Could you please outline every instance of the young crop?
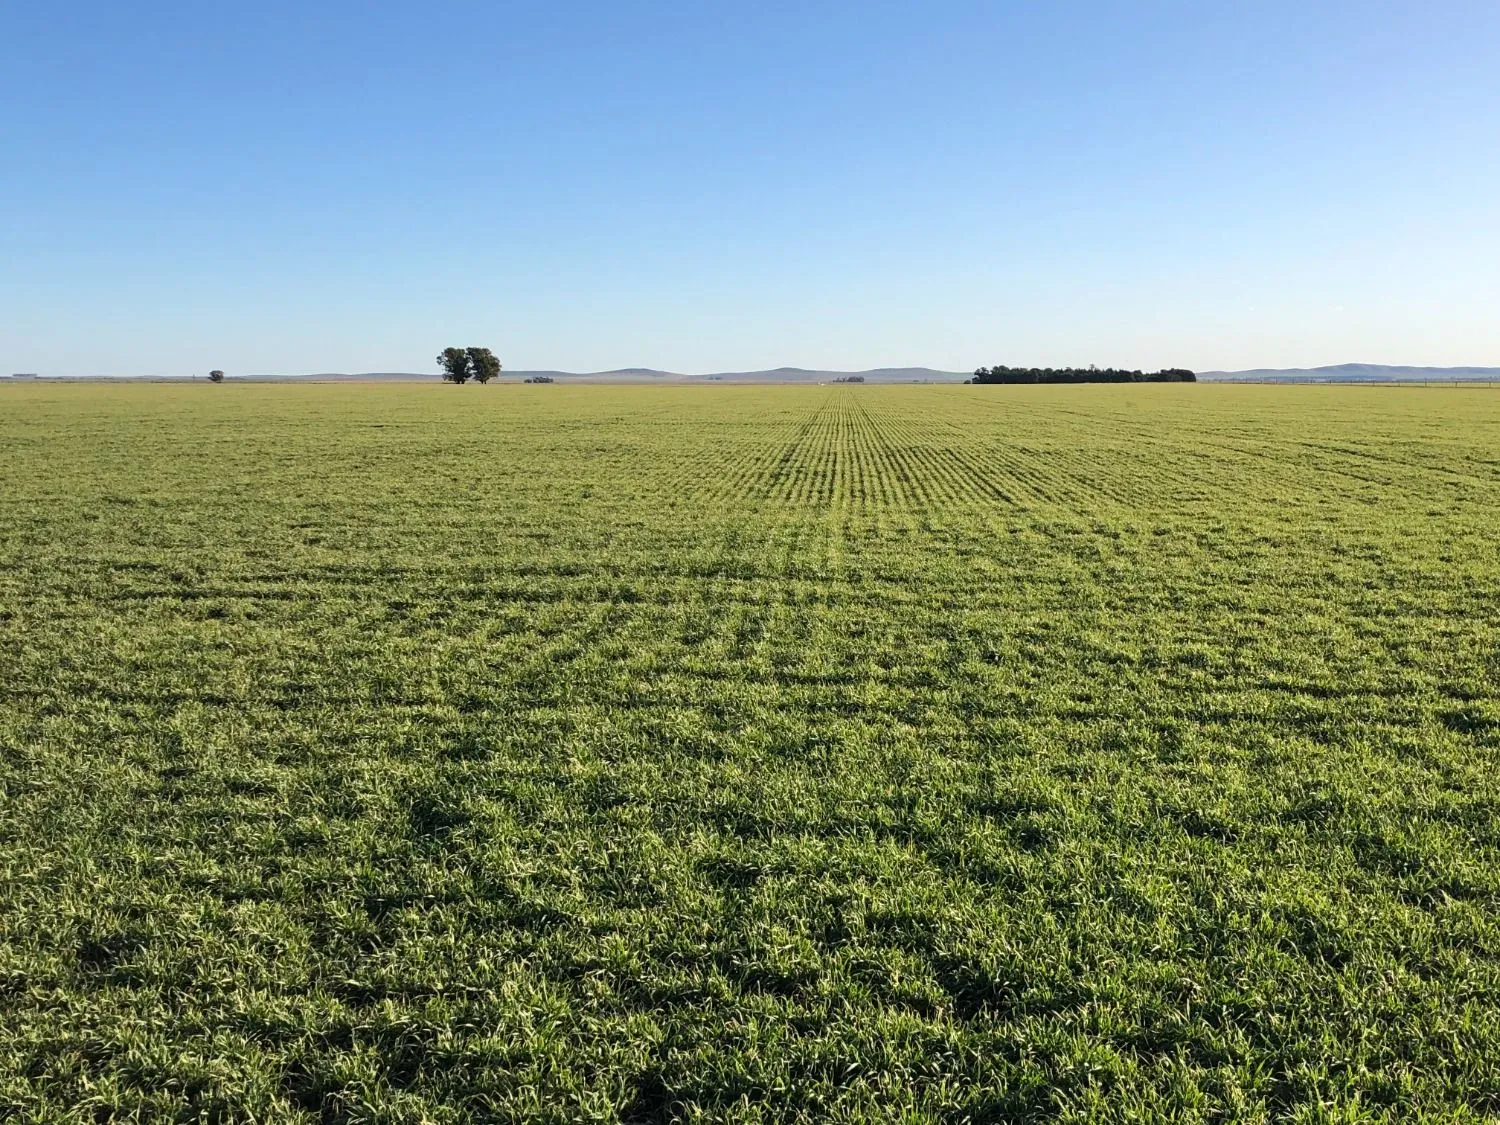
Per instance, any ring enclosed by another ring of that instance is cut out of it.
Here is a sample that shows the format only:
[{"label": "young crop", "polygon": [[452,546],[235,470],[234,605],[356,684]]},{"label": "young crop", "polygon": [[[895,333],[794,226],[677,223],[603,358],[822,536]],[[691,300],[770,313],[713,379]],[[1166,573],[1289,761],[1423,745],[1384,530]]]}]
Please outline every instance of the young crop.
[{"label": "young crop", "polygon": [[1500,395],[1484,390],[1146,385],[990,387],[578,387],[459,396],[440,386],[248,385],[228,396],[170,385],[0,387],[0,1114],[33,1121],[959,1120],[1491,1120],[1500,1110]]}]

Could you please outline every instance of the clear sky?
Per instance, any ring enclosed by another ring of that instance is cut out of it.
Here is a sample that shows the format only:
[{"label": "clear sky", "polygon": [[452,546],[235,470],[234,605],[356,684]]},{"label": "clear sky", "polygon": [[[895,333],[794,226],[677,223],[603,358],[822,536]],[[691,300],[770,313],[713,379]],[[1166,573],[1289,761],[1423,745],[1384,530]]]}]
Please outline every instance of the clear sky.
[{"label": "clear sky", "polygon": [[424,370],[447,343],[492,345],[509,368],[650,366],[688,372],[793,365],[850,369],[883,365],[1088,364],[1208,369],[1360,362],[1500,365],[1500,4],[1493,0],[1106,0],[635,2],[80,1],[0,4],[0,372],[153,374]]}]

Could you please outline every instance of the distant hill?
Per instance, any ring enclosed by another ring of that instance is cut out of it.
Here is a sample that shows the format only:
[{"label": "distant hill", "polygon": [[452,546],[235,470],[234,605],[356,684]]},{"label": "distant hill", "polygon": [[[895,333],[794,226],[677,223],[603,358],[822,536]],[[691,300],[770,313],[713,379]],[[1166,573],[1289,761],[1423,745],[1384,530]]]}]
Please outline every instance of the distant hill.
[{"label": "distant hill", "polygon": [[[243,381],[266,382],[368,382],[372,381],[435,382],[442,380],[439,372],[385,372],[343,373],[325,372],[302,375],[255,375],[240,377]],[[514,381],[542,376],[577,381],[614,381],[681,380],[689,377],[679,374],[642,368],[626,368],[617,370],[587,373],[575,373],[552,370],[503,370],[501,381]]]},{"label": "distant hill", "polygon": [[[515,381],[544,376],[558,382],[618,382],[623,383],[666,382],[801,383],[823,383],[860,375],[866,383],[933,382],[960,382],[970,375],[966,372],[947,372],[924,367],[906,368],[883,368],[860,371],[825,370],[786,367],[766,370],[727,372],[692,375],[640,367],[632,367],[595,372],[571,372],[556,370],[504,370],[501,381]],[[354,374],[323,373],[300,376],[246,377],[255,381],[312,381],[331,382],[354,381],[436,381],[441,377],[436,373],[375,372]]]},{"label": "distant hill", "polygon": [[[541,376],[560,383],[737,383],[820,384],[858,377],[864,383],[961,383],[972,373],[945,371],[924,367],[880,368],[856,371],[786,367],[764,370],[688,374],[638,367],[591,372],[571,372],[556,370],[505,370],[501,379],[508,383]],[[1232,371],[1198,371],[1199,381],[1374,382],[1411,381],[1500,381],[1500,367],[1425,367],[1353,363],[1309,368],[1262,368]],[[231,382],[437,382],[441,377],[435,372],[390,372],[336,373],[330,372],[300,375],[229,375]],[[61,376],[52,380],[163,381],[183,381],[183,377],[157,377]],[[36,375],[25,374],[8,377],[12,379],[39,379]]]},{"label": "distant hill", "polygon": [[1268,369],[1253,369],[1238,371],[1210,371],[1198,373],[1198,379],[1208,381],[1315,381],[1340,382],[1500,380],[1500,367],[1421,367],[1351,363],[1310,368]]},{"label": "distant hill", "polygon": [[808,369],[784,367],[769,370],[715,373],[689,377],[691,382],[799,383],[825,383],[860,375],[866,383],[939,382],[960,382],[970,375],[966,372],[947,372],[924,367],[906,368],[884,368],[855,371]]},{"label": "distant hill", "polygon": [[540,377],[549,377],[558,381],[629,382],[681,381],[689,377],[682,374],[647,368],[631,367],[604,371],[580,373],[552,370],[540,370],[504,371],[502,377],[507,380]]}]

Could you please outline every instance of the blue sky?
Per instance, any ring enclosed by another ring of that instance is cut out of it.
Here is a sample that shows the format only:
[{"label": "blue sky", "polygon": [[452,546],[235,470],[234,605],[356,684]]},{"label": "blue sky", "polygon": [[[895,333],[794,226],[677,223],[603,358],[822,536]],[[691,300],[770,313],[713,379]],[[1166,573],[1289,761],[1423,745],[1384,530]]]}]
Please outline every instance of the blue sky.
[{"label": "blue sky", "polygon": [[80,3],[0,5],[0,370],[68,375],[423,370],[446,343],[492,345],[509,368],[651,366],[691,372],[785,365],[846,368],[922,364],[965,371],[981,363],[1234,367],[1360,362],[1500,364],[1500,4],[1485,2],[945,2],[574,3]]}]

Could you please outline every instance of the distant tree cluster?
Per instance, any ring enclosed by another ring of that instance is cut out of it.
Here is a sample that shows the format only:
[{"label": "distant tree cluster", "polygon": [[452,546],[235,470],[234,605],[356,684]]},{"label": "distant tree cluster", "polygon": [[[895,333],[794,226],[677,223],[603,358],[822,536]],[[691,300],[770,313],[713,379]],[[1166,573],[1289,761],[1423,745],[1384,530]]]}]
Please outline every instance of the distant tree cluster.
[{"label": "distant tree cluster", "polygon": [[1101,369],[1091,365],[1087,368],[1014,368],[1002,365],[988,368],[980,367],[966,383],[981,384],[1061,384],[1086,383],[1185,382],[1196,382],[1195,372],[1185,369],[1166,369],[1156,372],[1110,368]]},{"label": "distant tree cluster", "polygon": [[224,381],[225,377],[225,371],[216,369],[209,372],[208,377],[211,382],[220,383]]},{"label": "distant tree cluster", "polygon": [[522,382],[529,383],[552,383],[556,380],[550,376],[539,375],[526,377]]},{"label": "distant tree cluster", "polygon": [[459,384],[466,383],[470,378],[483,385],[500,376],[502,364],[489,348],[473,347],[464,348],[447,347],[437,356],[436,362],[441,370],[444,381]]},{"label": "distant tree cluster", "polygon": [[866,378],[862,375],[850,375],[838,377],[833,380],[834,383],[864,383]]}]

